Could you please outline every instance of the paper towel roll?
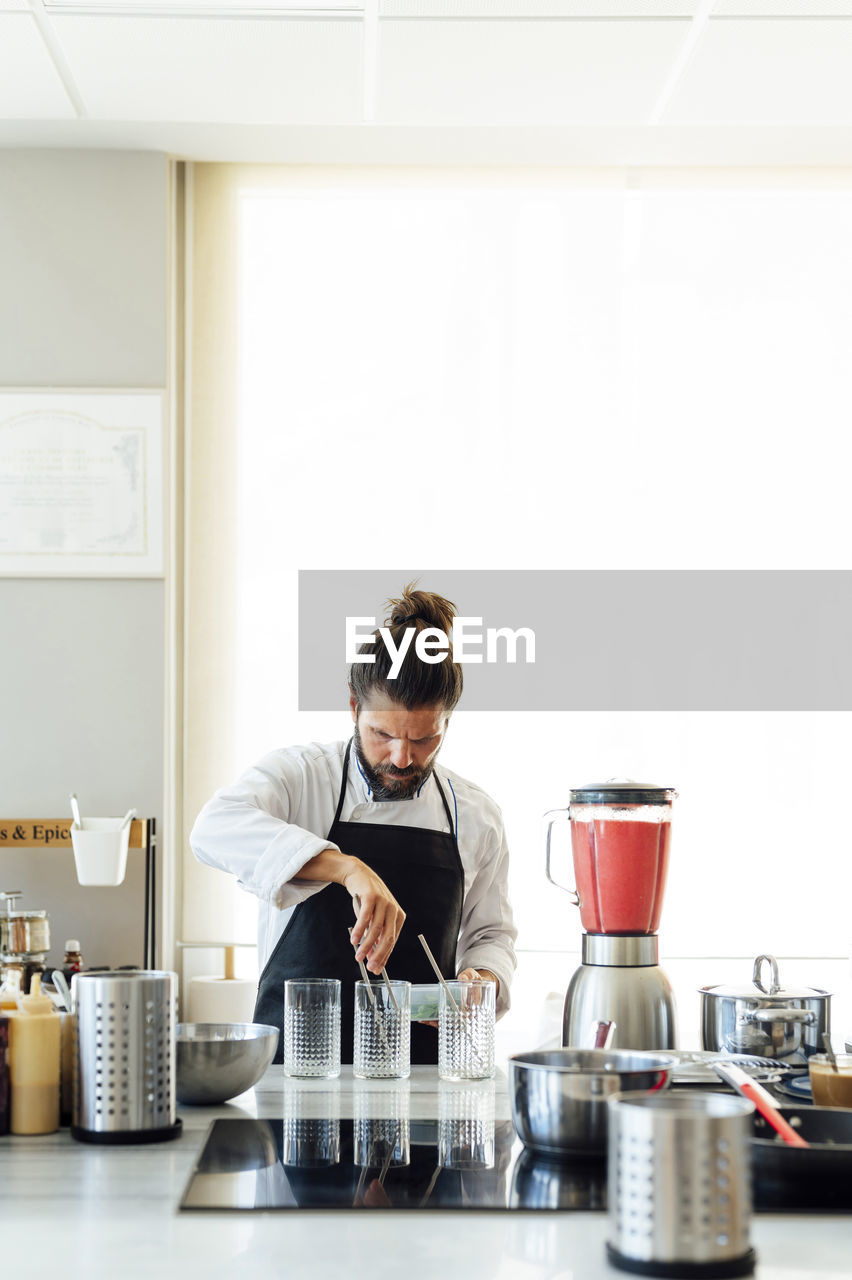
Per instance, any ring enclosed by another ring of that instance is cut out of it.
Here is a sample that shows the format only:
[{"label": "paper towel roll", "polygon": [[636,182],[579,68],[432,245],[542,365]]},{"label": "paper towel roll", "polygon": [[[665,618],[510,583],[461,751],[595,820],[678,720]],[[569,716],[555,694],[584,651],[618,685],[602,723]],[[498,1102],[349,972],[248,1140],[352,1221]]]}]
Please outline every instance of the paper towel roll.
[{"label": "paper towel roll", "polygon": [[252,1022],[258,984],[252,979],[226,979],[220,976],[199,976],[191,979],[189,984],[187,1021],[204,1023],[233,1022]]}]

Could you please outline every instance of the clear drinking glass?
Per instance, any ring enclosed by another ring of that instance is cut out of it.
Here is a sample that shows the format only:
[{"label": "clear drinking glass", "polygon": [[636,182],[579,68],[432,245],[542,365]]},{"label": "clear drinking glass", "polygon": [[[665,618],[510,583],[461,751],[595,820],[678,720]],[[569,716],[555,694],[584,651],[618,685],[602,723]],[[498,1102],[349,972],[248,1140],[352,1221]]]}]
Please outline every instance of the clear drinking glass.
[{"label": "clear drinking glass", "polygon": [[355,986],[353,1074],[360,1078],[407,1078],[410,1074],[410,1000],[411,984],[406,981],[392,981],[388,984],[357,982]]},{"label": "clear drinking glass", "polygon": [[814,1103],[819,1106],[838,1108],[852,1108],[852,1054],[836,1054],[834,1064],[825,1055],[819,1054],[809,1057],[809,1075]]},{"label": "clear drinking glass", "polygon": [[310,980],[286,980],[285,985],[284,1051],[284,1071],[287,1076],[311,1078],[334,1078],[340,1075],[341,1066],[340,1029],[341,1007],[341,984],[339,979],[314,979]]},{"label": "clear drinking glass", "polygon": [[439,998],[439,1077],[444,1080],[457,1081],[493,1078],[495,1067],[496,985],[491,981],[477,980],[473,981],[452,981],[441,987]]}]

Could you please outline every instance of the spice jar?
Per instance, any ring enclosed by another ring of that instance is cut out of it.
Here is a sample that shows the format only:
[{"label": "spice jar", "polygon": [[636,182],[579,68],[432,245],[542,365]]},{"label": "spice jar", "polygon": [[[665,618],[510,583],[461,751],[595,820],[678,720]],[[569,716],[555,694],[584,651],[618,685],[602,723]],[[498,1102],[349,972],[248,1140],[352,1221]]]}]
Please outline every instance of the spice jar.
[{"label": "spice jar", "polygon": [[76,939],[70,939],[65,942],[65,953],[63,958],[62,967],[66,981],[70,984],[72,975],[81,971],[83,966],[83,960],[80,948],[80,942]]}]

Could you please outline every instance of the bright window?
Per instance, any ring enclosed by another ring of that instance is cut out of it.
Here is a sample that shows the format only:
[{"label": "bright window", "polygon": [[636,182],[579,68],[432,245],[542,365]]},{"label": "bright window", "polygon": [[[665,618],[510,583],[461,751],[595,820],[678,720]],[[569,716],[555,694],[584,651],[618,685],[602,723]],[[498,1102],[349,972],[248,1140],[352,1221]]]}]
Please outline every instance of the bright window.
[{"label": "bright window", "polygon": [[[852,192],[841,184],[796,186],[746,177],[628,183],[623,175],[404,173],[294,170],[273,184],[242,183],[239,198],[239,402],[236,457],[238,572],[234,770],[244,767],[274,745],[349,735],[344,688],[340,716],[297,713],[296,571],[308,568],[399,568],[399,586],[422,566],[437,572],[425,585],[440,589],[439,568],[848,568],[849,371],[852,348]],[[840,818],[848,804],[849,716],[838,714],[468,714],[458,711],[444,751],[446,763],[486,787],[503,807],[513,851],[513,887],[522,953],[578,950],[578,913],[545,879],[541,814],[567,803],[569,787],[621,773],[679,788],[663,935],[668,956],[848,955],[851,836]]]}]

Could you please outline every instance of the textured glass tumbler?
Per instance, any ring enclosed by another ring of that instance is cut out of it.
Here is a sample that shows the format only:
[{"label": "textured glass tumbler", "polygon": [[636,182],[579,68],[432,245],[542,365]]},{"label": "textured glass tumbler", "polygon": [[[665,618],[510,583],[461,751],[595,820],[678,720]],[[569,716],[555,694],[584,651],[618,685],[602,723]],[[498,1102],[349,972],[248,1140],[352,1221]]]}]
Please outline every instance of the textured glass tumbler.
[{"label": "textured glass tumbler", "polygon": [[340,1075],[341,1066],[340,1025],[341,1013],[341,984],[339,979],[315,979],[311,980],[286,980],[285,985],[284,1049],[284,1072],[289,1076],[308,1078],[334,1078]]},{"label": "textured glass tumbler", "polygon": [[496,987],[493,981],[452,981],[441,987],[439,995],[439,1077],[444,1080],[457,1081],[492,1078],[495,1070]]},{"label": "textured glass tumbler", "polygon": [[360,1078],[407,1078],[410,1074],[410,983],[406,981],[392,981],[388,985],[359,982],[355,983],[353,1075]]}]

